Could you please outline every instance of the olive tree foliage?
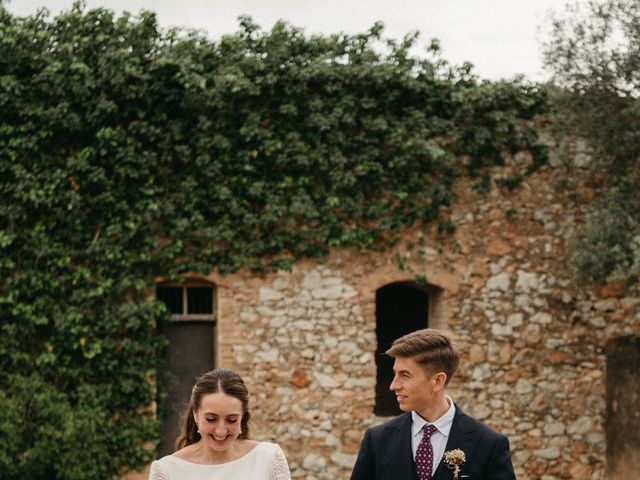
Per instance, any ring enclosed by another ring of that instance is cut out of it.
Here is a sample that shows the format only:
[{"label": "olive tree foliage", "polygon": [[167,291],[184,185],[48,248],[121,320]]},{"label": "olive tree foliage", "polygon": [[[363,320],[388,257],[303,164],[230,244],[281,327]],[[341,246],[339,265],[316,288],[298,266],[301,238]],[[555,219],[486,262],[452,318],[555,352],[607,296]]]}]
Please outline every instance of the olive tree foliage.
[{"label": "olive tree foliage", "polygon": [[569,4],[563,15],[554,19],[550,36],[544,47],[546,64],[560,90],[553,96],[558,110],[556,126],[560,132],[584,139],[590,147],[594,182],[599,188],[599,193],[589,207],[584,225],[574,231],[570,246],[570,260],[579,279],[590,282],[625,281],[631,287],[637,289],[640,272],[640,3],[635,0],[600,0],[582,4]]},{"label": "olive tree foliage", "polygon": [[178,29],[162,31],[152,12],[117,17],[106,9],[87,10],[81,3],[52,19],[45,10],[28,17],[14,17],[0,4],[0,407],[0,470],[2,478],[113,479],[125,470],[140,467],[155,455],[147,446],[158,440],[159,428],[152,410],[163,342],[156,329],[167,317],[165,309],[151,298],[156,277],[178,278],[185,272],[285,269],[299,258],[325,256],[331,247],[382,249],[397,241],[397,231],[410,226],[428,227],[452,200],[452,188],[460,175],[475,175],[481,187],[507,156],[527,149],[520,172],[532,171],[546,159],[538,139],[534,118],[546,109],[545,93],[538,86],[521,81],[492,83],[476,79],[469,64],[454,68],[441,59],[435,42],[422,58],[408,55],[416,37],[385,41],[381,24],[360,35],[306,36],[302,31],[281,22],[264,32],[248,18],[241,18],[238,32],[214,42],[199,33]]}]

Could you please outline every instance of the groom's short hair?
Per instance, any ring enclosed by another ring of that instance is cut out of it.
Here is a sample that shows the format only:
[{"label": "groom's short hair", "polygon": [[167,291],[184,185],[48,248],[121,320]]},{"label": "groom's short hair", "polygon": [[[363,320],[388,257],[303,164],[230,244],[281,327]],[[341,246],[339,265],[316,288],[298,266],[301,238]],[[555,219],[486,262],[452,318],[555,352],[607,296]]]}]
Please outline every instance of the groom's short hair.
[{"label": "groom's short hair", "polygon": [[385,353],[393,358],[398,357],[412,357],[420,364],[433,373],[443,371],[446,375],[446,384],[448,384],[458,368],[460,355],[457,349],[450,338],[445,332],[435,329],[427,328],[410,333],[394,341],[392,345]]}]

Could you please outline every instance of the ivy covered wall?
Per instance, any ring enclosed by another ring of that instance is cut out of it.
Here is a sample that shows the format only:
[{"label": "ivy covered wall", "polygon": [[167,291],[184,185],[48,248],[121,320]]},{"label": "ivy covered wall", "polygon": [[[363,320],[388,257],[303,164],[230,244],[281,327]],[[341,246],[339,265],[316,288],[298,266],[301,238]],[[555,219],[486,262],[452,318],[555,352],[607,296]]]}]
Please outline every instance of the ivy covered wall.
[{"label": "ivy covered wall", "polygon": [[[456,227],[437,213],[452,201],[452,187],[462,175],[477,177],[476,188],[485,188],[493,166],[502,165],[504,156],[526,150],[520,172],[532,171],[545,160],[545,149],[539,144],[534,119],[546,110],[545,91],[529,83],[478,81],[468,65],[453,68],[440,58],[435,41],[422,59],[409,55],[415,36],[401,42],[385,41],[381,24],[360,35],[310,36],[282,22],[266,33],[244,17],[236,34],[214,42],[197,33],[160,29],[153,13],[118,17],[104,9],[86,10],[81,4],[53,19],[44,11],[27,18],[13,16],[0,5],[0,407],[0,470],[4,478],[111,478],[147,462],[155,453],[147,448],[160,437],[156,419],[149,409],[156,397],[154,385],[163,342],[156,333],[157,324],[167,318],[163,308],[149,298],[156,276],[175,277],[187,271],[228,273],[243,268],[255,270],[286,268],[300,258],[323,256],[334,246],[381,250],[394,242],[404,227],[429,225],[436,219],[442,231]],[[502,179],[510,186],[517,177]]]}]

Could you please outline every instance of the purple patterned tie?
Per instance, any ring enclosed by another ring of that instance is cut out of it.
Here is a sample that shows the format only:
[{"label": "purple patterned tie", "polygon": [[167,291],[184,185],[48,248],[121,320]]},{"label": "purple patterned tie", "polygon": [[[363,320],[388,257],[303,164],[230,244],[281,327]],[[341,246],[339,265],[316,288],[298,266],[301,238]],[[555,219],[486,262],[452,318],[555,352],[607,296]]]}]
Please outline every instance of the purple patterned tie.
[{"label": "purple patterned tie", "polygon": [[432,425],[425,425],[422,430],[423,434],[422,438],[417,448],[415,460],[418,476],[420,480],[432,480],[433,458],[433,450],[430,438],[433,433],[437,431],[436,427]]}]

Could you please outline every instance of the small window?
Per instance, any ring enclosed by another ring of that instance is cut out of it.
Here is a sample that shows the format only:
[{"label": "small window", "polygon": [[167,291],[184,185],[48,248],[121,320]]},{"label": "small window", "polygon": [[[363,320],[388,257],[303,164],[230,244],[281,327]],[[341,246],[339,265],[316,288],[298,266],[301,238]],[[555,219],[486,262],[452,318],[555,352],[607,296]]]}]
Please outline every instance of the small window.
[{"label": "small window", "polygon": [[166,307],[171,313],[172,320],[204,320],[209,321],[215,319],[214,296],[214,289],[212,286],[190,285],[168,285],[165,284],[156,286],[156,298],[165,303]]}]

